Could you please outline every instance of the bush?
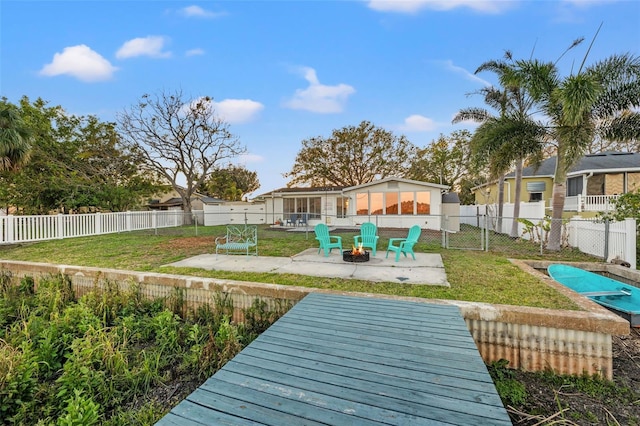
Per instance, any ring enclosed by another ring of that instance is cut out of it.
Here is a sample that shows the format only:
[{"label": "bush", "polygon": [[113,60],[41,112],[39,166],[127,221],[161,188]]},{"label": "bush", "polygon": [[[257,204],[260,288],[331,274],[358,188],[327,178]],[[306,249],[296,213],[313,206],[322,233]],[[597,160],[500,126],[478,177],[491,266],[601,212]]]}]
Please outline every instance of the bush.
[{"label": "bush", "polygon": [[0,424],[55,424],[59,425],[126,424],[154,424],[169,408],[164,400],[157,401],[155,396],[166,394],[155,389],[172,380],[194,384],[194,380],[204,380],[219,369],[284,312],[284,305],[279,305],[277,312],[270,312],[265,304],[256,302],[247,313],[247,325],[231,323],[233,304],[229,296],[217,296],[211,305],[203,305],[194,311],[186,308],[184,290],[177,291],[168,299],[144,300],[138,285],[133,285],[125,292],[110,282],[76,300],[69,278],[61,275],[46,277],[35,286],[33,280],[26,279],[16,286],[8,274],[0,275],[0,320],[5,339],[0,341]]}]

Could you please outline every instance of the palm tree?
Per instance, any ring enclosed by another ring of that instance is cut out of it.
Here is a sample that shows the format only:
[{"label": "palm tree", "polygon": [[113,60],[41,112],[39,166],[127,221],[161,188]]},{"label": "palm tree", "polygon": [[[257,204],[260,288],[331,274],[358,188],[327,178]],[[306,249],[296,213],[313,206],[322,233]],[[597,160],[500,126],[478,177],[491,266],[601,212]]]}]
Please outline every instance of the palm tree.
[{"label": "palm tree", "polygon": [[515,193],[513,219],[510,236],[518,237],[518,221],[520,206],[523,160],[532,155],[536,156],[540,153],[543,143],[536,125],[530,118],[529,113],[533,103],[531,98],[512,76],[513,70],[513,60],[511,52],[506,51],[504,60],[484,62],[475,72],[490,71],[496,73],[503,88],[499,90],[493,87],[488,87],[481,90],[487,104],[500,111],[499,117],[494,117],[487,111],[480,108],[463,109],[453,119],[454,123],[464,120],[471,120],[482,123],[475,133],[471,141],[473,154],[476,159],[486,159],[491,176],[498,176],[498,229],[501,229],[501,220],[503,213],[505,173],[515,164]]},{"label": "palm tree", "polygon": [[17,109],[3,100],[0,106],[0,172],[15,170],[26,161],[28,160],[31,147],[31,133],[23,121]]},{"label": "palm tree", "polygon": [[549,139],[556,142],[557,160],[553,186],[552,205],[552,223],[547,248],[551,250],[559,250],[561,245],[562,215],[566,194],[566,181],[567,173],[582,156],[596,136],[609,140],[628,141],[640,138],[640,113],[636,110],[640,105],[640,58],[629,54],[614,55],[585,68],[588,52],[577,71],[564,78],[560,76],[556,63],[544,63],[536,60],[518,61],[513,72],[514,81],[523,86],[540,107],[545,116],[545,122],[541,124],[541,128]]}]

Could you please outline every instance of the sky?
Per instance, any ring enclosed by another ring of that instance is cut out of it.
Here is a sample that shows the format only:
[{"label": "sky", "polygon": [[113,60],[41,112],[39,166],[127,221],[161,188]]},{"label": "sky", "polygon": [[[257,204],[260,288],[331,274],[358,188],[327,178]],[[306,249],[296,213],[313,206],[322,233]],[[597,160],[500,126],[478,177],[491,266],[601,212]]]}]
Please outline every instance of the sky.
[{"label": "sky", "polygon": [[62,106],[67,113],[112,121],[146,94],[181,91],[186,100],[212,96],[216,113],[229,124],[229,128],[248,152],[233,162],[257,173],[261,186],[251,197],[286,186],[285,174],[291,170],[303,139],[331,136],[331,132],[366,120],[399,136],[403,135],[420,148],[454,131],[475,128],[473,123],[451,124],[452,117],[463,107],[486,107],[477,91],[497,82],[492,72],[474,73],[478,66],[489,60],[502,59],[507,50],[517,59],[557,60],[573,41],[584,36],[585,41],[557,62],[564,76],[578,68],[593,41],[586,65],[621,52],[640,56],[640,0],[540,0],[532,1],[438,0],[384,1],[380,0],[200,1],[94,1],[56,1],[0,0],[0,95],[15,104],[25,95],[33,102],[40,97],[51,106]]}]

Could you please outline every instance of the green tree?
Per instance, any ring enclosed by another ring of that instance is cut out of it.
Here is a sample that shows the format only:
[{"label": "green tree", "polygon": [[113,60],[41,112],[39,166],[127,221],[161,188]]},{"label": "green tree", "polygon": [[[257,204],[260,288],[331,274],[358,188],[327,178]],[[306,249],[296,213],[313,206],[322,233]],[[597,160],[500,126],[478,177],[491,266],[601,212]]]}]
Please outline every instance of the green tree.
[{"label": "green tree", "polygon": [[213,170],[208,178],[203,185],[203,192],[213,197],[233,201],[237,201],[242,200],[245,195],[257,190],[260,186],[256,171],[251,171],[241,166],[230,165],[224,168],[217,168]]},{"label": "green tree", "polygon": [[[245,152],[238,139],[229,132],[227,123],[218,117],[213,107],[213,100],[209,96],[185,101],[181,90],[171,93],[163,92],[156,95],[144,94],[138,102],[118,115],[119,128],[123,144],[142,159],[141,167],[166,180],[181,196],[186,217],[190,219],[192,194],[201,187],[209,173],[220,162],[237,156]],[[187,181],[183,186],[181,180]]]},{"label": "green tree", "polygon": [[33,144],[30,160],[14,173],[0,177],[0,203],[14,206],[24,213],[37,214],[47,213],[53,210],[66,212],[84,207],[92,207],[103,210],[120,211],[137,207],[155,190],[152,176],[142,174],[137,166],[138,159],[120,146],[114,123],[103,123],[93,116],[81,117],[66,114],[60,106],[51,107],[41,99],[31,102],[24,96],[16,108],[22,120],[33,136]]},{"label": "green tree", "polygon": [[23,163],[28,160],[31,148],[31,133],[20,116],[19,112],[16,107],[8,102],[6,98],[2,98],[0,102],[0,172],[17,169]]},{"label": "green tree", "polygon": [[[514,62],[511,52],[507,51],[503,60],[488,61],[480,65],[475,72],[490,71],[497,75],[502,88],[487,87],[481,90],[487,104],[500,111],[500,115],[496,117],[481,109],[473,108],[461,110],[454,118],[453,123],[469,119],[482,123],[474,134],[471,151],[476,164],[488,165],[491,177],[498,177],[499,203],[498,217],[503,216],[504,188],[505,173],[515,164],[515,191],[512,227],[510,233],[512,237],[518,237],[518,221],[520,210],[522,175],[525,158],[532,156],[539,159],[544,142],[540,131],[530,116],[533,101],[526,91],[512,76],[514,69]],[[502,221],[499,219],[499,229]]]},{"label": "green tree", "polygon": [[575,72],[571,72],[568,76],[562,77],[556,63],[535,60],[517,61],[513,80],[527,89],[544,114],[544,122],[539,126],[546,134],[546,138],[555,142],[557,161],[554,177],[552,203],[552,221],[548,246],[548,250],[559,250],[561,245],[562,217],[566,194],[566,180],[568,172],[582,156],[597,136],[607,140],[629,141],[640,138],[640,114],[636,111],[640,104],[640,58],[629,54],[613,55],[590,66],[585,66],[588,52]]},{"label": "green tree", "polygon": [[460,192],[462,179],[469,174],[470,146],[471,133],[466,130],[453,131],[449,136],[440,135],[438,139],[432,142],[424,148],[418,148],[411,162],[407,175],[411,179],[437,183],[450,186],[455,192]]},{"label": "green tree", "polygon": [[[640,189],[620,195],[614,202],[614,209],[612,213],[604,216],[617,221],[621,221],[627,218],[634,218],[638,221],[640,221]],[[640,223],[637,224],[640,230]]]},{"label": "green tree", "polygon": [[362,121],[357,127],[349,126],[333,131],[331,136],[327,138],[320,136],[307,139],[302,141],[302,147],[297,155],[292,170],[283,176],[290,179],[288,186],[300,184],[315,186],[353,186],[392,176],[404,177],[415,148],[404,136],[397,137],[392,133],[367,121]]}]

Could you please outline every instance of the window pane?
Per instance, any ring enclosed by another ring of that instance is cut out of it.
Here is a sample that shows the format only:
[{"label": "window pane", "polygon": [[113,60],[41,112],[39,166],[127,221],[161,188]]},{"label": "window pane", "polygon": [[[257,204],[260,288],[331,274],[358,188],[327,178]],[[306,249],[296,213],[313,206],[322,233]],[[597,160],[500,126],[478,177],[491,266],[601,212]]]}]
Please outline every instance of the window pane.
[{"label": "window pane", "polygon": [[309,213],[310,213],[308,217],[311,218],[317,219],[321,218],[321,197],[311,197],[313,198],[309,198]]},{"label": "window pane", "polygon": [[417,200],[416,206],[417,214],[430,214],[430,192],[426,191],[422,192],[416,192],[416,202]]},{"label": "window pane", "polygon": [[308,198],[296,198],[296,211],[299,213],[307,212],[308,210],[307,202]]},{"label": "window pane", "polygon": [[386,196],[386,213],[387,215],[392,214],[398,214],[398,193],[394,192],[390,192],[385,194]]},{"label": "window pane", "polygon": [[370,204],[371,214],[374,215],[379,215],[383,214],[383,194],[381,193],[371,193],[370,196]]},{"label": "window pane", "polygon": [[337,209],[336,213],[338,218],[343,218],[347,217],[348,208],[349,202],[349,198],[343,197],[338,197],[337,200]]},{"label": "window pane", "polygon": [[357,194],[356,195],[356,206],[357,214],[360,215],[367,215],[368,213],[368,194],[366,193],[359,193]]},{"label": "window pane", "polygon": [[412,192],[402,192],[401,195],[401,214],[406,214],[410,215],[414,214],[414,209],[413,211],[414,203],[414,193]]},{"label": "window pane", "polygon": [[294,213],[295,211],[295,199],[286,198],[284,199],[283,200],[283,211],[285,214],[290,213]]}]

